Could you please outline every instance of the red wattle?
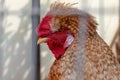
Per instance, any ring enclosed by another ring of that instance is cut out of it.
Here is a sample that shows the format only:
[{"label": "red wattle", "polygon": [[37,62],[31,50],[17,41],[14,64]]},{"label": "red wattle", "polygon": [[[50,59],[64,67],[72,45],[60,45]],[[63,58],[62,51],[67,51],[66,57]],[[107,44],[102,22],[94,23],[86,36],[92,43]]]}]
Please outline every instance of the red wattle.
[{"label": "red wattle", "polygon": [[64,53],[66,49],[64,46],[65,41],[67,37],[67,36],[66,32],[57,32],[53,34],[52,34],[47,41],[47,44],[49,48],[52,52],[57,60],[58,59],[64,54]]}]

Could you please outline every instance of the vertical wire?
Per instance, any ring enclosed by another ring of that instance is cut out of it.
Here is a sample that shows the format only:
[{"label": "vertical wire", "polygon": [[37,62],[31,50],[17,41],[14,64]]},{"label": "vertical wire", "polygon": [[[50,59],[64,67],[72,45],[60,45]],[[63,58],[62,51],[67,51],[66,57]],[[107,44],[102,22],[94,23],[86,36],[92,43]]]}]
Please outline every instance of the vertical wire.
[{"label": "vertical wire", "polygon": [[36,7],[37,9],[37,13],[34,15],[32,15],[32,54],[34,54],[35,58],[33,59],[37,59],[35,61],[36,67],[35,71],[36,69],[36,75],[35,73],[36,79],[34,80],[41,80],[40,69],[40,47],[41,46],[37,45],[37,39],[38,41],[36,34],[35,30],[36,32],[36,28],[40,20],[40,0],[32,0],[32,11],[33,13]]},{"label": "vertical wire", "polygon": [[[118,25],[119,29],[119,33],[118,37],[119,47],[120,45],[120,0],[119,1],[119,9],[118,7],[119,11],[119,16],[118,14],[119,18],[119,25],[118,23],[119,27]],[[120,53],[119,51],[118,59],[119,59],[119,62],[120,64],[120,60],[119,55],[120,57]]]},{"label": "vertical wire", "polygon": [[[3,10],[4,6],[4,0],[1,0],[0,3],[0,10],[1,8],[0,17],[0,34],[3,34],[4,33],[3,24],[4,14]],[[3,40],[3,36],[0,36],[0,74],[0,80],[3,80],[2,73],[3,75],[3,65],[2,60],[3,62],[3,56],[2,58],[3,54],[1,54],[2,53],[4,52],[2,52],[3,50],[1,46]]]},{"label": "vertical wire", "polygon": [[104,4],[104,0],[99,0],[99,20],[101,24],[99,25],[101,25],[100,30],[101,35],[104,39],[105,36],[103,35],[105,34],[104,27],[104,15],[105,17],[104,12],[105,5]]},{"label": "vertical wire", "polygon": [[76,67],[78,71],[78,74],[81,74],[79,75],[77,75],[77,80],[81,79],[82,80],[86,79],[85,78],[84,71],[85,67],[85,63],[86,53],[87,55],[86,50],[86,46],[87,34],[86,36],[87,30],[87,24],[86,26],[87,22],[87,20],[84,16],[83,18],[80,17],[81,26],[80,24],[79,28],[78,41],[78,52],[76,53],[80,56],[77,56],[76,60],[77,64],[75,65],[78,67]]},{"label": "vertical wire", "polygon": [[[84,80],[85,78],[84,72],[85,68],[85,61],[86,55],[87,53],[86,48],[87,34],[86,36],[87,32],[87,24],[86,26],[87,22],[87,17],[82,17],[82,15],[79,19],[80,25],[79,26],[78,41],[78,50],[75,54],[79,56],[76,56],[75,70],[76,68],[77,70],[77,74],[80,74],[78,75],[77,75],[76,80]],[[82,0],[82,5],[83,3],[82,8],[85,12],[86,11],[88,10],[87,3],[86,1]],[[84,16],[87,16],[86,12],[85,14],[81,14]]]}]

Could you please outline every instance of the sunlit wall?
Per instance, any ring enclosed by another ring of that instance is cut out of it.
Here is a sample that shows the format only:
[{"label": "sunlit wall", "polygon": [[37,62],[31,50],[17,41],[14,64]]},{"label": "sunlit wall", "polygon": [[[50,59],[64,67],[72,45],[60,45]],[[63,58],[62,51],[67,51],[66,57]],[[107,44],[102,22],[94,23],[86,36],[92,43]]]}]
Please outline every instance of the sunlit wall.
[{"label": "sunlit wall", "polygon": [[31,31],[32,31],[31,26],[32,28],[31,19],[31,14],[30,16],[32,0],[0,0],[0,9],[2,13],[0,15],[0,50],[0,80],[35,80],[35,69],[34,58],[31,47],[32,46]]}]

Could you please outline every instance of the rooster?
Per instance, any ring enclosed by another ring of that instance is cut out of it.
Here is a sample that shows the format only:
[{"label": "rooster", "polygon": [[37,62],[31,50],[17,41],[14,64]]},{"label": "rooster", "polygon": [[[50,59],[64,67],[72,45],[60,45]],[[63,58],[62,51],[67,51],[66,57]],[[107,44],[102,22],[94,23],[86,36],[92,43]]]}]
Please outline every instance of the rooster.
[{"label": "rooster", "polygon": [[120,80],[120,65],[117,60],[110,48],[103,40],[98,34],[96,31],[97,25],[96,20],[95,22],[94,17],[87,13],[78,9],[72,7],[73,4],[68,4],[56,2],[51,5],[50,10],[45,16],[42,20],[40,24],[38,26],[36,30],[38,38],[39,38],[37,43],[39,44],[44,42],[45,43],[46,43],[56,59],[50,69],[49,75],[48,76],[48,80]]}]

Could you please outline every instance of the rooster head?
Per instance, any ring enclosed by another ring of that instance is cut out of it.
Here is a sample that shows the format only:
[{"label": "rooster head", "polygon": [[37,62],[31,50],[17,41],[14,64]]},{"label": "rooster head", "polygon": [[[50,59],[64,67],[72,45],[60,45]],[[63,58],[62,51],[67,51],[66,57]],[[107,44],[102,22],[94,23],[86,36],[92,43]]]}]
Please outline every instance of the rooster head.
[{"label": "rooster head", "polygon": [[[81,16],[86,17],[87,14],[85,12],[86,15],[82,15],[84,12],[79,11],[78,9],[70,7],[74,4],[68,4],[55,2],[55,3],[51,5],[50,10],[45,16],[42,20],[38,26],[36,30],[38,38],[39,38],[37,44],[45,42],[49,47],[49,48],[52,52],[54,55],[56,59],[58,59],[63,55],[66,50],[70,45],[78,34],[79,32],[79,30],[80,20],[79,20]],[[90,24],[87,26],[92,26],[95,24]],[[93,19],[91,22],[90,20],[90,23],[94,23]],[[93,26],[92,28],[90,27],[90,30],[93,30]],[[95,26],[94,27],[95,29]]]}]

